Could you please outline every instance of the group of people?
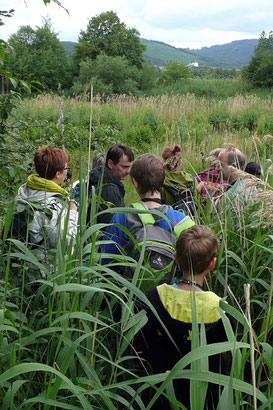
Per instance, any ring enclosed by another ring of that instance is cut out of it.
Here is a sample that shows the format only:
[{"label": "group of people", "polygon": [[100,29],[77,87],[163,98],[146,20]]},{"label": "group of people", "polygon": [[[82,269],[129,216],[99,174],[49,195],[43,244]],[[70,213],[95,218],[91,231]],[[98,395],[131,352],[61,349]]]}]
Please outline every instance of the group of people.
[{"label": "group of people", "polygon": [[[153,232],[158,231],[157,246],[159,250],[165,231],[174,238],[173,261],[176,268],[160,279],[160,283],[154,278],[149,289],[145,286],[145,292],[161,319],[161,324],[151,310],[147,309],[148,322],[143,329],[144,341],[143,356],[150,364],[155,373],[163,372],[171,369],[180,358],[191,350],[192,298],[194,293],[196,301],[196,314],[198,323],[205,322],[207,343],[214,343],[226,340],[224,328],[218,308],[220,299],[214,292],[202,290],[206,275],[214,269],[218,247],[218,240],[214,232],[207,226],[197,225],[194,220],[194,206],[205,206],[208,201],[213,201],[216,208],[220,206],[224,192],[231,200],[236,196],[248,200],[251,192],[241,175],[245,167],[245,155],[233,146],[211,151],[211,165],[209,169],[193,176],[184,171],[181,162],[181,149],[178,145],[165,148],[160,158],[152,154],[144,154],[135,159],[131,149],[122,145],[115,145],[110,148],[105,156],[100,154],[89,175],[88,194],[99,191],[103,200],[98,222],[109,223],[104,230],[104,240],[100,251],[111,256],[102,260],[105,265],[119,260],[119,255],[126,253],[129,235],[136,238],[139,231],[145,227],[144,215],[152,215],[152,220],[148,220],[147,225],[153,226]],[[49,208],[53,216],[49,219],[40,211],[34,212],[34,217],[29,226],[31,241],[40,245],[44,254],[47,246],[54,248],[59,237],[63,235],[65,225],[68,242],[73,240],[77,232],[78,214],[77,206],[73,199],[64,202],[59,200],[69,198],[69,192],[61,186],[65,179],[69,168],[67,155],[62,149],[45,147],[36,152],[34,161],[37,174],[29,176],[26,183],[19,188],[18,197],[27,200],[35,199],[41,202],[44,208]],[[107,212],[107,206],[124,207],[125,188],[122,182],[129,174],[140,200],[133,208],[132,212]],[[189,380],[177,380],[173,383],[177,399],[189,408]],[[206,408],[216,408],[219,397],[219,392],[215,385],[209,385],[206,402]],[[219,373],[223,371],[220,360],[215,356],[210,359],[210,370]],[[161,266],[164,255],[154,252],[151,265]],[[246,171],[260,176],[259,164],[249,163]],[[153,408],[169,409],[167,401],[162,396]],[[202,199],[199,205],[195,199],[198,195]],[[162,326],[162,322],[170,334],[171,339]],[[73,191],[78,195],[80,185]],[[89,212],[87,223],[92,223]]]}]

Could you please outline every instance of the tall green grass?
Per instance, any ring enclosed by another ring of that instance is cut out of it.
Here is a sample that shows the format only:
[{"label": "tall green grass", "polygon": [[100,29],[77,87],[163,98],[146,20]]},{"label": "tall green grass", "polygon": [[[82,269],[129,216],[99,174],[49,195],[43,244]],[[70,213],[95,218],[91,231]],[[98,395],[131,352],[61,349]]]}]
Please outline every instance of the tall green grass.
[{"label": "tall green grass", "polygon": [[[196,222],[207,224],[216,232],[221,244],[215,271],[208,280],[207,287],[229,302],[220,304],[228,341],[220,344],[206,345],[203,325],[199,331],[194,321],[192,351],[178,362],[168,373],[152,374],[147,363],[135,352],[134,339],[148,320],[144,309],[136,312],[135,304],[153,308],[141,288],[142,263],[124,254],[120,255],[116,266],[131,266],[135,273],[132,282],[117,273],[114,265],[102,265],[100,250],[104,225],[95,223],[99,208],[99,198],[92,196],[91,227],[86,227],[86,207],[81,205],[78,232],[73,248],[64,238],[59,240],[53,260],[50,266],[38,260],[32,250],[18,241],[1,240],[0,271],[0,401],[3,409],[48,409],[52,408],[85,409],[146,408],[143,402],[143,393],[147,388],[153,391],[149,409],[160,394],[165,394],[174,409],[183,408],[176,400],[172,382],[177,378],[191,379],[191,407],[200,410],[205,397],[206,383],[211,382],[223,387],[218,409],[235,408],[249,410],[257,406],[260,410],[272,408],[272,365],[273,361],[272,338],[273,317],[272,313],[273,255],[271,199],[249,209],[212,213],[209,206],[197,215]],[[221,101],[188,95],[179,97],[165,96],[138,99],[119,96],[103,105],[98,99],[94,101],[91,153],[107,149],[112,143],[121,142],[134,147],[137,154],[148,150],[159,155],[164,145],[181,143],[185,168],[192,173],[202,170],[201,150],[206,155],[210,150],[227,142],[232,142],[247,153],[248,158],[265,165],[265,180],[270,181],[271,176],[267,173],[272,159],[272,138],[263,139],[263,135],[270,132],[272,102],[270,98],[261,99],[254,96],[239,96]],[[11,121],[11,126],[17,121],[27,124],[20,131],[21,145],[27,144],[32,150],[41,144],[62,144],[58,127],[57,100],[51,96],[43,96],[29,102],[24,102]],[[65,144],[71,154],[75,178],[84,179],[88,154],[90,107],[89,102],[68,98],[65,102]],[[233,357],[228,376],[208,372],[207,361],[209,356],[226,352]],[[251,323],[245,313],[247,305],[244,294],[244,283],[250,283],[250,307]],[[138,198],[128,180],[126,203],[133,203]],[[132,358],[138,358],[139,370],[128,366]],[[252,328],[254,332],[254,352],[250,347],[249,334]],[[11,174],[5,181],[5,185],[15,190]],[[81,204],[86,204],[86,192],[82,183]],[[27,165],[21,172],[22,183],[28,171]],[[6,231],[12,217],[9,213],[5,219]],[[232,328],[224,310],[233,318],[234,324]],[[253,376],[256,380],[257,390],[253,391]],[[236,221],[236,230],[231,223],[231,215]],[[16,156],[15,165],[21,163],[20,156]],[[120,318],[116,320],[117,308],[120,312]],[[251,355],[254,360],[254,370],[251,366]]]},{"label": "tall green grass", "polygon": [[[208,287],[221,296],[228,294],[228,303],[222,302],[221,312],[228,339],[226,343],[206,345],[203,324],[199,333],[197,323],[194,319],[192,351],[184,357],[166,374],[151,374],[148,363],[142,361],[134,346],[134,338],[147,321],[145,309],[136,311],[135,303],[154,309],[141,289],[142,254],[138,262],[125,255],[120,255],[116,265],[123,266],[131,265],[135,273],[131,282],[116,272],[113,265],[102,265],[99,247],[102,242],[103,224],[96,224],[97,202],[95,195],[92,200],[91,226],[87,228],[85,223],[86,209],[81,206],[79,227],[74,249],[64,238],[58,242],[54,259],[50,267],[37,259],[34,254],[26,245],[15,240],[1,244],[0,343],[0,399],[3,409],[45,409],[56,408],[81,409],[150,408],[160,394],[165,394],[174,409],[183,408],[176,400],[172,382],[177,378],[191,379],[191,409],[201,409],[204,403],[207,381],[224,387],[218,408],[253,409],[255,404],[250,362],[249,330],[253,328],[255,345],[254,351],[257,405],[258,409],[270,409],[272,405],[272,328],[273,322],[271,306],[272,300],[272,271],[273,257],[272,228],[257,228],[252,212],[242,215],[238,229],[230,228],[230,215],[224,213],[215,219],[207,209],[198,216],[198,220],[210,225],[219,237],[221,245],[216,270],[208,281]],[[207,369],[208,356],[229,351],[233,358],[228,375],[213,374]],[[251,291],[251,324],[245,314],[244,283],[249,283]],[[151,403],[146,408],[143,402],[143,391],[153,388]],[[128,366],[131,358],[138,358],[140,369]],[[234,321],[233,329],[222,310],[227,311]],[[81,203],[86,204],[86,194],[83,186],[81,193]],[[120,309],[120,317],[116,320],[116,309]],[[33,272],[38,274],[33,281]],[[11,221],[7,217],[6,224]],[[84,166],[81,171],[83,178]]]}]

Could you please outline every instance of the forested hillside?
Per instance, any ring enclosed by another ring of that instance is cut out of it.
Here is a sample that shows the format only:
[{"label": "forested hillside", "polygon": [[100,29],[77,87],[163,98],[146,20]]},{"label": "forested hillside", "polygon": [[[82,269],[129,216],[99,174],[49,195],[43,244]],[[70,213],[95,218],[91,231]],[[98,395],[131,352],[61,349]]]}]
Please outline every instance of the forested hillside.
[{"label": "forested hillside", "polygon": [[221,45],[216,45],[209,47],[204,47],[199,50],[194,50],[196,54],[200,57],[205,57],[215,59],[223,63],[229,64],[236,68],[239,68],[249,63],[250,57],[253,55],[255,47],[258,45],[258,39],[247,39],[245,40],[240,40],[225,44]]},{"label": "forested hillside", "polygon": [[[216,45],[195,50],[189,49],[176,48],[163,42],[162,42],[140,38],[140,42],[146,46],[146,50],[143,54],[145,61],[146,61],[158,66],[165,66],[168,61],[183,62],[187,64],[194,62],[198,62],[200,66],[235,68],[240,68],[244,65],[248,64],[250,58],[253,54],[254,50],[258,43],[257,39],[240,40],[221,45]],[[68,55],[71,55],[74,47],[77,43],[68,41],[62,41]]]}]

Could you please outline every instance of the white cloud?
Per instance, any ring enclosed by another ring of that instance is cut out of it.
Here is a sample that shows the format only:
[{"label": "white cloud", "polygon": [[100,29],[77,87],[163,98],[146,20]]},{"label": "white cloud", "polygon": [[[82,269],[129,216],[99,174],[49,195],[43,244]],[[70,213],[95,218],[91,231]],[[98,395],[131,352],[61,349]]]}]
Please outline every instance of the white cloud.
[{"label": "white cloud", "polygon": [[1,10],[15,9],[15,14],[13,18],[4,20],[6,24],[1,27],[1,37],[5,39],[10,35],[16,32],[21,25],[29,25],[33,27],[41,25],[41,16],[50,16],[55,32],[58,32],[61,40],[77,41],[80,30],[85,30],[89,19],[95,15],[108,10],[114,10],[127,26],[136,28],[142,37],[166,42],[175,45],[181,45],[191,47],[225,43],[238,39],[258,37],[262,30],[269,31],[273,28],[273,17],[272,0],[220,0],[163,0],[102,0],[98,1],[90,0],[60,0],[63,6],[69,10],[69,15],[54,3],[45,6],[41,0],[1,0]]}]

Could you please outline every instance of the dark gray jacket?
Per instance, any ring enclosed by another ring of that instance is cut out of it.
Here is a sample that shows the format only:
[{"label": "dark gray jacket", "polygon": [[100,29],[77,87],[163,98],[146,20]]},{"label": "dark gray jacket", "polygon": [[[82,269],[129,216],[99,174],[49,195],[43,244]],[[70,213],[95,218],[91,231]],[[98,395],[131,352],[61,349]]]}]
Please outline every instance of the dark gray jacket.
[{"label": "dark gray jacket", "polygon": [[[103,179],[101,195],[102,199],[107,202],[112,204],[113,207],[123,207],[124,203],[125,189],[123,184],[118,178],[114,176],[109,168],[105,167],[103,172],[103,167],[98,167],[90,171],[89,178],[89,197],[91,197],[92,191],[92,186],[95,186],[98,193],[102,175],[103,174]],[[97,222],[100,223],[108,223],[111,221],[113,214],[109,213],[104,214],[99,216]],[[107,205],[102,203],[99,210],[107,209]],[[87,220],[90,221],[90,206],[88,210]]]}]

